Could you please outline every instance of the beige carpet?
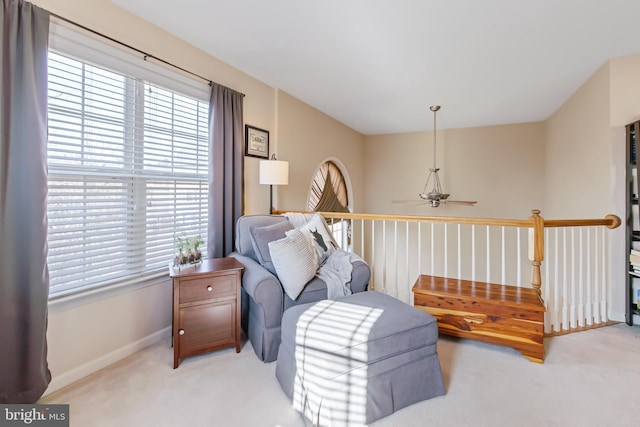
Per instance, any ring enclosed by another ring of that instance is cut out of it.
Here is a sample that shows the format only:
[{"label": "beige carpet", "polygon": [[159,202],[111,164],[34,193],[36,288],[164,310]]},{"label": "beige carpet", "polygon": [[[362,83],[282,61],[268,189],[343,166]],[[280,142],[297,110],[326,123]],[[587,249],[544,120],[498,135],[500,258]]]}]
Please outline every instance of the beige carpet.
[{"label": "beige carpet", "polygon": [[[531,363],[512,349],[472,341],[441,337],[438,346],[447,395],[418,403],[374,423],[374,427],[447,426],[640,426],[640,328],[619,324],[598,329],[545,339],[546,357],[544,365]],[[81,427],[116,426],[206,426],[291,427],[308,425],[291,407],[274,376],[276,363],[264,364],[257,359],[249,342],[245,342],[240,355],[231,349],[185,359],[177,370],[172,369],[172,349],[167,341],[138,353],[64,389],[45,397],[40,403],[70,403],[71,426]]]}]

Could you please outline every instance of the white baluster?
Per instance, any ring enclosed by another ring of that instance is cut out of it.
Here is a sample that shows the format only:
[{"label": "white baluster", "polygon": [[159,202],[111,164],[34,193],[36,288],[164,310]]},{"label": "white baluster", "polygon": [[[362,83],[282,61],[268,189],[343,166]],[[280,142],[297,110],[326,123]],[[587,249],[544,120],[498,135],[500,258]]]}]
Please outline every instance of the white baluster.
[{"label": "white baluster", "polygon": [[398,222],[394,220],[394,275],[395,297],[399,299],[399,283],[398,260]]},{"label": "white baluster", "polygon": [[506,284],[506,261],[505,232],[505,228],[503,225],[501,228],[501,265],[501,284],[504,285]]},{"label": "white baluster", "polygon": [[583,235],[584,229],[580,227],[579,232],[580,232],[579,237],[579,289],[578,320],[578,327],[584,327],[585,325],[584,293],[585,286],[584,279],[584,264]]},{"label": "white baluster", "polygon": [[386,220],[383,220],[383,237],[382,235],[383,240],[382,244],[383,256],[383,271],[382,275],[383,285],[383,291],[386,295],[387,293],[387,257],[386,234]]},{"label": "white baluster", "polygon": [[521,234],[522,230],[520,226],[516,228],[517,252],[517,262],[516,260],[517,277],[516,282],[518,287],[522,287],[522,263],[521,244],[522,246],[521,238]]},{"label": "white baluster", "polygon": [[486,225],[486,282],[489,283],[491,282],[491,272],[490,243],[490,227]]},{"label": "white baluster", "polygon": [[461,270],[462,266],[461,247],[461,224],[457,224],[457,268],[458,266],[457,273],[457,278],[460,279],[462,278],[462,274]]},{"label": "white baluster", "polygon": [[363,218],[360,222],[361,226],[361,256],[364,260],[365,258],[365,221]]},{"label": "white baluster", "polygon": [[423,269],[422,250],[422,221],[418,222],[418,256],[418,265],[417,263],[418,269],[418,274],[421,275],[423,274]]},{"label": "white baluster", "polygon": [[577,315],[576,308],[577,310],[576,291],[576,260],[575,231],[575,227],[571,227],[571,260],[572,270],[571,297],[570,320],[570,324],[571,328],[577,328]]},{"label": "white baluster", "polygon": [[377,287],[374,280],[378,277],[375,273],[376,260],[375,253],[376,253],[375,246],[375,220],[372,220],[371,223],[371,279],[370,283],[373,285],[373,289],[377,289]]},{"label": "white baluster", "polygon": [[[546,243],[545,248],[545,252],[544,259],[548,261],[543,264],[545,271],[545,280],[543,284],[544,291],[543,293],[545,305],[547,309],[545,313],[545,332],[550,332],[553,324],[552,319],[552,310],[550,309],[552,306],[552,295],[549,288],[550,284],[551,265],[551,259],[549,255],[550,249],[550,245]],[[549,229],[545,227],[544,231],[545,237],[545,242],[549,242]]]},{"label": "white baluster", "polygon": [[562,312],[562,330],[569,330],[568,309],[568,282],[567,273],[568,269],[567,260],[567,243],[566,228],[563,228],[563,273]]},{"label": "white baluster", "polygon": [[471,260],[472,264],[472,281],[475,281],[476,277],[476,254],[475,233],[475,224],[473,224],[472,227],[472,244],[471,242],[472,250]]},{"label": "white baluster", "polygon": [[430,235],[431,241],[431,251],[430,255],[431,259],[431,275],[435,275],[435,264],[434,243],[434,224],[435,223],[431,222],[431,237]]},{"label": "white baluster", "polygon": [[600,324],[600,302],[599,300],[600,294],[599,290],[601,285],[600,282],[599,269],[600,265],[598,255],[599,251],[598,230],[594,227],[594,251],[593,255],[594,263],[594,296],[593,307],[594,311],[593,315],[595,324]]},{"label": "white baluster", "polygon": [[586,322],[589,326],[593,324],[592,294],[591,288],[592,284],[591,277],[591,237],[588,227],[587,229],[587,271],[586,290],[587,294],[586,309]]},{"label": "white baluster", "polygon": [[602,286],[601,293],[602,291],[601,304],[601,310],[600,310],[602,322],[607,322],[608,318],[607,309],[607,290],[608,286],[606,286],[607,282],[606,267],[606,252],[607,244],[606,231],[604,227],[601,227],[602,237],[601,241],[602,241],[601,271],[602,277]]},{"label": "white baluster", "polygon": [[552,318],[553,330],[557,332],[560,331],[559,318],[559,265],[559,254],[558,243],[559,239],[558,234],[558,228],[556,228],[554,234],[554,275],[553,292],[554,296]]},{"label": "white baluster", "polygon": [[405,274],[406,279],[405,282],[406,297],[405,301],[411,305],[414,303],[411,300],[411,287],[412,285],[410,281],[410,273],[409,268],[410,270],[409,257],[409,241],[410,237],[409,232],[409,223],[408,220],[405,224],[405,240],[406,244],[405,249],[405,261],[406,259]]}]

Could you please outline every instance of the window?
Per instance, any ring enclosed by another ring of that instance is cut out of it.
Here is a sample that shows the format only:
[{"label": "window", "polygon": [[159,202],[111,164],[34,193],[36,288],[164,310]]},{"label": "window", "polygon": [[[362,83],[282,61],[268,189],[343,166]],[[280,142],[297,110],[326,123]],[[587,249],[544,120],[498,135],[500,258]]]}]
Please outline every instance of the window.
[{"label": "window", "polygon": [[344,177],[339,167],[333,161],[325,161],[318,169],[312,181],[309,197],[308,206],[308,211],[337,212],[349,212],[348,205],[348,198],[347,189]]},{"label": "window", "polygon": [[147,278],[155,274],[166,273],[167,266],[174,257],[174,236],[201,236],[206,242],[208,199],[208,103],[190,96],[173,91],[139,77],[118,72],[52,51],[49,55],[48,166],[49,185],[48,204],[49,229],[48,233],[50,282],[52,296],[105,285]]},{"label": "window", "polygon": [[[347,186],[343,173],[337,164],[332,161],[325,161],[318,169],[313,178],[309,195],[308,206],[308,211],[331,212],[338,212],[349,213],[349,206]],[[350,248],[350,221],[346,220],[332,220],[328,221],[328,225],[334,237],[341,247],[345,249]]]}]

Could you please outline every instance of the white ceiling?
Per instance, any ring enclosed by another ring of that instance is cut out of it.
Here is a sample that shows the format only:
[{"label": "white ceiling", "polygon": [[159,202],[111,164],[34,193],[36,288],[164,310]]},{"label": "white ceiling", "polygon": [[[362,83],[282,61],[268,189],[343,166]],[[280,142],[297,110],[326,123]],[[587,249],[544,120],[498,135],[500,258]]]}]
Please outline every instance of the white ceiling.
[{"label": "white ceiling", "polygon": [[640,0],[281,0],[111,0],[121,6],[269,85],[283,90],[363,134],[393,133],[431,129],[432,119],[429,105],[442,104],[438,117],[438,128],[452,128],[539,121],[545,120],[591,75],[608,59],[640,52]]}]

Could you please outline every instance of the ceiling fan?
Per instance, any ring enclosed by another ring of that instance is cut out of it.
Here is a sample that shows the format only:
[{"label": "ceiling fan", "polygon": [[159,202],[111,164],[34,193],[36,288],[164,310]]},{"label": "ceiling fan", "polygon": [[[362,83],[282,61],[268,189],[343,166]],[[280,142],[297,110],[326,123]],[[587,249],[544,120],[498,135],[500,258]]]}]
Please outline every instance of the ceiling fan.
[{"label": "ceiling fan", "polygon": [[[476,201],[471,201],[449,200],[448,198],[451,194],[443,193],[438,173],[440,169],[436,165],[436,113],[440,110],[440,106],[436,105],[429,108],[434,114],[434,118],[433,131],[434,135],[433,140],[433,167],[429,169],[429,174],[423,190],[419,195],[420,199],[416,200],[395,201],[392,203],[421,204],[427,204],[433,207],[437,207],[441,204],[456,204],[472,206],[478,202]],[[430,181],[433,185],[431,191],[427,191],[429,187]]]}]

